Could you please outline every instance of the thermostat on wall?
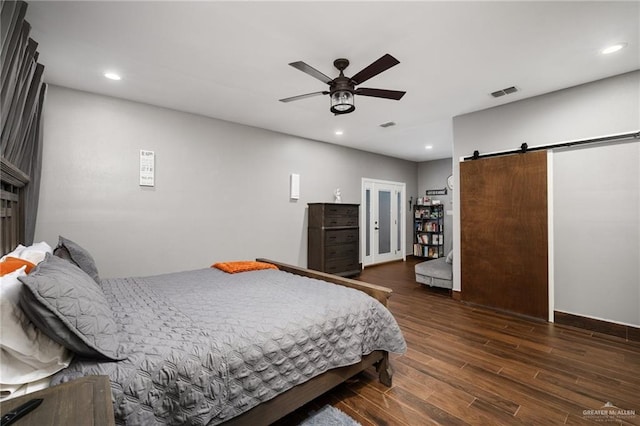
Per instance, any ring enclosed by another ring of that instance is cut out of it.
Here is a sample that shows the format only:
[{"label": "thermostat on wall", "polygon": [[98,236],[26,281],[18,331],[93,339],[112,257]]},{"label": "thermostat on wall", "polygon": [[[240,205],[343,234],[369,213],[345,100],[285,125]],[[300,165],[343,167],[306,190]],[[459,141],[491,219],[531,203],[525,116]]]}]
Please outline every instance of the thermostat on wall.
[{"label": "thermostat on wall", "polygon": [[155,156],[154,151],[140,150],[140,175],[139,186],[154,186],[155,160]]}]

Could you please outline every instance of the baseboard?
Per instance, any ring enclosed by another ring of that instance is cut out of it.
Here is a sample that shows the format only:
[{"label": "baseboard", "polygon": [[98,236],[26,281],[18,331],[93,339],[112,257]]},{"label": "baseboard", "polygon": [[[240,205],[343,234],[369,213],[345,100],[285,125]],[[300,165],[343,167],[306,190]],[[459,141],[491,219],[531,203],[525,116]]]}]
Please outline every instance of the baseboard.
[{"label": "baseboard", "polygon": [[451,292],[451,296],[454,300],[459,301],[461,300],[461,291],[456,290],[452,290]]},{"label": "baseboard", "polygon": [[558,311],[554,311],[554,320],[556,324],[566,325],[584,329],[600,333],[615,336],[630,341],[640,342],[640,328],[606,321]]}]

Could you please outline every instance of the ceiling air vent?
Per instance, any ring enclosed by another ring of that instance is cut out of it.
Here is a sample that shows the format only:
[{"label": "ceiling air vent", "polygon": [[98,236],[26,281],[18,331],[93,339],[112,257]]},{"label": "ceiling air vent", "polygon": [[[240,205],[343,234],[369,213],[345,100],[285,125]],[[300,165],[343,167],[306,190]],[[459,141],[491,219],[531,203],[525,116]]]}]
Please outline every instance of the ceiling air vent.
[{"label": "ceiling air vent", "polygon": [[510,87],[493,92],[490,94],[495,98],[497,98],[505,95],[514,93],[518,91],[517,87],[512,86]]},{"label": "ceiling air vent", "polygon": [[389,122],[388,122],[380,124],[380,127],[386,128],[389,127],[397,125],[396,124],[396,123],[391,121]]}]

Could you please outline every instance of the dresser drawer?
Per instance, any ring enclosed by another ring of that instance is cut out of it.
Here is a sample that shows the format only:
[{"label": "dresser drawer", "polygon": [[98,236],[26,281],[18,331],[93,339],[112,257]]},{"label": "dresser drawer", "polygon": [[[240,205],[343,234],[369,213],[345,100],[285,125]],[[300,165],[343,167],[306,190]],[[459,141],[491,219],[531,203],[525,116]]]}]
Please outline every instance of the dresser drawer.
[{"label": "dresser drawer", "polygon": [[358,217],[359,209],[358,205],[349,205],[331,204],[324,206],[324,216],[353,216]]},{"label": "dresser drawer", "polygon": [[359,252],[359,248],[357,242],[342,244],[331,245],[326,247],[325,252],[326,259],[348,258],[351,259],[358,258]]},{"label": "dresser drawer", "polygon": [[348,271],[360,270],[360,266],[357,259],[344,259],[335,259],[326,261],[324,267],[324,272],[331,273],[338,273]]},{"label": "dresser drawer", "polygon": [[353,217],[343,216],[327,216],[324,218],[324,222],[323,226],[328,227],[341,227],[358,226],[358,216]]},{"label": "dresser drawer", "polygon": [[350,205],[333,205],[325,206],[323,222],[323,226],[327,227],[340,226],[358,226],[359,216],[359,210],[358,206]]},{"label": "dresser drawer", "polygon": [[324,242],[326,246],[349,243],[357,243],[359,238],[359,231],[358,227],[353,229],[333,230],[325,230],[325,238]]}]

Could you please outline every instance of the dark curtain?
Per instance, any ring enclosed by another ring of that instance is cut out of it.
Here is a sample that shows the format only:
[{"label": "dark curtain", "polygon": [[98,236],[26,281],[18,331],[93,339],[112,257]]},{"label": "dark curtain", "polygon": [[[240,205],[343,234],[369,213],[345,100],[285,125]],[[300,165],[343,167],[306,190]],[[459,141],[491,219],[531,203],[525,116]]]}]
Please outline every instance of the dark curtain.
[{"label": "dark curtain", "polygon": [[1,6],[1,33],[2,39],[1,64],[1,87],[0,100],[2,128],[0,138],[2,149],[1,154],[4,159],[29,176],[30,180],[24,189],[25,212],[25,245],[33,242],[39,195],[42,154],[42,113],[47,86],[42,81],[44,66],[38,63],[37,43],[29,37],[31,26],[24,19],[28,5],[21,1],[2,1]]}]

